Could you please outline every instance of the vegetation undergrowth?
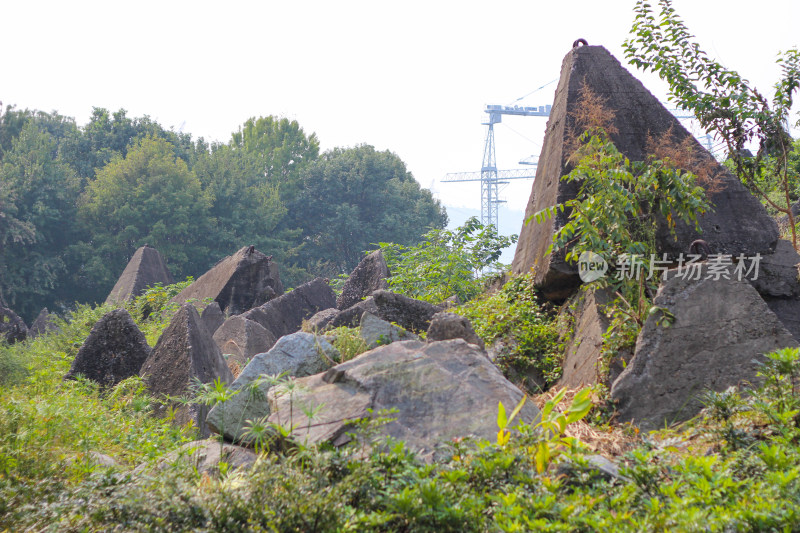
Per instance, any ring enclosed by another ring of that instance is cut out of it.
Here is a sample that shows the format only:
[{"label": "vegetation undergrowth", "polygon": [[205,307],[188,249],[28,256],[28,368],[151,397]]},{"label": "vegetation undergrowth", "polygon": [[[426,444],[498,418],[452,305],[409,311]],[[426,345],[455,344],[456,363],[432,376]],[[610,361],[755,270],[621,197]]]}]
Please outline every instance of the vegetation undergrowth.
[{"label": "vegetation undergrowth", "polygon": [[497,355],[494,361],[505,374],[520,378],[533,372],[537,378],[526,383],[526,387],[533,390],[538,388],[547,389],[561,376],[561,349],[555,308],[542,297],[534,286],[532,274],[513,278],[497,291],[484,295],[453,309],[453,311],[466,317],[470,320],[476,332],[488,347],[494,346]]}]

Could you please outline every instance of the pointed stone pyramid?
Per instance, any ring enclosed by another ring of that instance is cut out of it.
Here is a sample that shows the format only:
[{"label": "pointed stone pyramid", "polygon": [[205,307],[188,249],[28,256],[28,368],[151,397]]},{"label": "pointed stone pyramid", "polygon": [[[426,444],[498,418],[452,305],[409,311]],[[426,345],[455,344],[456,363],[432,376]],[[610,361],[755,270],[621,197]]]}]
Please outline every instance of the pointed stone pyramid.
[{"label": "pointed stone pyramid", "polygon": [[145,361],[151,353],[151,348],[147,343],[144,335],[134,322],[126,309],[115,309],[105,315],[95,324],[73,360],[70,370],[63,379],[73,379],[79,375],[96,382],[105,388],[114,386],[126,378],[137,375]]},{"label": "pointed stone pyramid", "polygon": [[[660,224],[656,237],[657,250],[674,258],[681,253],[687,253],[690,243],[697,238],[706,239],[713,253],[753,255],[771,253],[778,239],[777,225],[767,214],[760,202],[747,191],[740,181],[717,163],[666,108],[602,46],[583,46],[571,49],[563,60],[561,75],[548,123],[534,183],[526,211],[526,220],[540,210],[576,197],[577,184],[563,182],[560,178],[571,171],[564,148],[565,141],[571,133],[572,117],[583,83],[605,99],[607,107],[615,113],[614,124],[619,131],[611,137],[618,149],[632,161],[646,160],[648,136],[658,139],[672,128],[672,139],[676,145],[688,137],[693,142],[695,159],[705,165],[714,165],[712,172],[720,176],[721,182],[717,192],[710,193],[708,197],[715,209],[700,218],[701,234],[686,225],[677,225],[677,239],[672,237],[664,224]],[[539,224],[534,221],[522,227],[512,266],[513,272],[520,275],[534,270],[536,284],[549,299],[561,300],[569,296],[580,283],[576,265],[565,263],[564,253],[547,254],[553,235],[567,220],[567,213],[561,213],[554,218]]]},{"label": "pointed stone pyramid", "polygon": [[162,257],[155,248],[146,245],[137,249],[115,285],[106,300],[105,304],[121,303],[132,299],[144,292],[147,288],[159,283],[166,285],[173,284],[173,279]]},{"label": "pointed stone pyramid", "polygon": [[[192,384],[197,380],[202,383],[212,383],[217,377],[224,383],[230,383],[234,379],[219,349],[213,340],[199,314],[192,304],[183,304],[161,336],[153,351],[141,367],[141,375],[151,393],[156,396],[165,397],[192,396]],[[196,404],[181,405],[175,404],[175,423],[181,426],[192,420],[204,436],[209,434],[205,421],[207,406]],[[160,414],[166,413],[166,407],[162,406]]]},{"label": "pointed stone pyramid", "polygon": [[222,312],[229,316],[245,312],[283,294],[283,287],[280,281],[277,264],[273,262],[271,256],[267,256],[250,246],[242,249],[218,262],[213,268],[201,276],[172,299],[171,302],[183,303],[191,299],[202,301],[208,297],[217,302]]}]

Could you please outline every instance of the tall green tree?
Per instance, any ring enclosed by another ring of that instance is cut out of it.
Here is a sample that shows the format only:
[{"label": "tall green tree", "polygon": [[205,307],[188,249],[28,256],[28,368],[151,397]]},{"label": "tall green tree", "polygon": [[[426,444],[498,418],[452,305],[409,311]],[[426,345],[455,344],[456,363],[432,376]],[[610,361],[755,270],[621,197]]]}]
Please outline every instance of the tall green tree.
[{"label": "tall green tree", "polygon": [[426,230],[443,228],[447,222],[446,211],[430,192],[421,188],[398,155],[388,151],[378,152],[369,144],[351,148],[337,148],[325,153],[302,172],[299,193],[288,205],[291,215],[303,232],[302,258],[309,269],[327,265],[332,274],[348,272],[362,259],[364,251],[374,248],[374,243],[387,242],[409,245],[419,242]]},{"label": "tall green tree", "polygon": [[211,199],[185,161],[175,156],[173,145],[162,138],[148,137],[137,142],[127,150],[127,156],[115,155],[109,163],[97,171],[96,179],[89,184],[80,207],[80,219],[92,229],[91,254],[85,265],[90,277],[96,280],[94,299],[104,298],[136,248],[147,243],[158,249],[165,257],[172,272],[177,275],[198,274],[204,271],[216,260],[208,254],[209,244],[216,238],[213,218],[209,216]]},{"label": "tall green tree", "polygon": [[75,173],[59,156],[57,143],[51,134],[43,130],[33,120],[27,122],[3,159],[0,168],[0,181],[3,191],[2,198],[4,219],[3,228],[0,282],[5,299],[20,315],[29,320],[45,305],[54,306],[56,289],[65,282],[67,270],[66,254],[69,244],[75,240],[75,216],[77,199],[79,194],[79,181]]}]

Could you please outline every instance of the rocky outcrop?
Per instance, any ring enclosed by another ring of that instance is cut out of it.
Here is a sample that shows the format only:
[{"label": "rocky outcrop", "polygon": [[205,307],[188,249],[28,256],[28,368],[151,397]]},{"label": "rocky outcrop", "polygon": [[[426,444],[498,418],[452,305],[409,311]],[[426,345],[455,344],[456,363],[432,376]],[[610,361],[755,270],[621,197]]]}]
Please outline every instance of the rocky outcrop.
[{"label": "rocky outcrop", "polygon": [[336,307],[341,310],[345,310],[380,289],[388,289],[388,284],[386,280],[390,275],[388,267],[381,250],[376,250],[363,258],[350,275],[345,283],[341,295],[337,298]]},{"label": "rocky outcrop", "polygon": [[289,292],[243,314],[244,318],[256,322],[264,327],[277,339],[285,335],[297,332],[302,326],[303,321],[310,318],[318,312],[335,306],[335,295],[329,285],[320,277],[312,281],[304,284]]},{"label": "rocky outcrop", "polygon": [[[397,409],[390,417],[396,419],[376,428],[379,435],[387,435],[404,441],[409,448],[430,459],[440,443],[471,435],[492,440],[496,439],[498,403],[502,402],[509,412],[523,397],[522,392],[502,376],[482,350],[459,339],[426,344],[418,341],[397,342],[377,348],[319,374],[296,380],[295,392],[290,397],[281,386],[268,392],[271,411],[269,422],[288,425],[291,405],[300,406],[292,409],[293,422],[292,439],[310,444],[329,441],[338,447],[350,440],[347,432],[356,431],[350,421],[372,416],[385,409]],[[540,412],[529,400],[519,413],[519,419],[528,423],[535,422]],[[310,418],[305,414],[314,410],[317,414]]]},{"label": "rocky outcrop", "polygon": [[214,333],[213,338],[222,353],[228,355],[228,361],[234,361],[240,365],[244,365],[247,361],[257,354],[268,351],[275,343],[277,339],[271,332],[259,324],[240,315],[227,319]]},{"label": "rocky outcrop", "polygon": [[468,343],[477,345],[482,349],[486,348],[484,342],[475,332],[470,321],[465,317],[453,313],[445,312],[439,312],[433,316],[430,326],[427,331],[426,339],[429,342],[462,338]]},{"label": "rocky outcrop", "polygon": [[224,461],[226,472],[242,469],[247,470],[253,466],[258,458],[258,454],[251,449],[233,444],[221,443],[215,439],[206,439],[186,443],[168,454],[153,467],[149,464],[145,463],[134,469],[133,474],[137,476],[149,471],[152,467],[160,472],[181,464],[191,467],[200,475],[219,476],[220,472],[219,463]]},{"label": "rocky outcrop", "polygon": [[443,310],[440,307],[423,301],[417,300],[385,290],[379,290],[374,292],[372,296],[377,310],[376,316],[386,321],[395,323],[408,330],[415,332],[425,332],[429,327],[433,316]]},{"label": "rocky outcrop", "polygon": [[241,440],[248,441],[245,424],[248,420],[257,421],[269,415],[271,411],[265,397],[271,386],[271,382],[263,376],[279,376],[302,377],[325,371],[339,358],[338,352],[325,340],[307,332],[298,332],[281,338],[269,352],[256,355],[230,387],[232,391],[239,391],[231,399],[212,408],[207,417],[207,423],[213,431],[235,441]]},{"label": "rocky outcrop", "polygon": [[65,379],[73,379],[80,375],[98,383],[104,388],[109,388],[132,376],[138,375],[143,364],[151,353],[151,348],[147,343],[144,335],[136,325],[126,309],[115,309],[102,317],[93,327],[78,352]]},{"label": "rocky outcrop", "polygon": [[256,250],[252,246],[242,248],[234,254],[222,260],[169,301],[181,304],[191,299],[201,302],[208,298],[218,303],[222,311],[229,316],[243,313],[283,294],[283,287],[280,281],[277,264],[273,262],[271,258]]},{"label": "rocky outcrop", "polygon": [[328,325],[340,312],[337,308],[330,308],[318,312],[308,319],[306,325],[309,331],[315,331],[322,332]]},{"label": "rocky outcrop", "polygon": [[619,375],[634,354],[629,350],[618,353],[608,361],[603,361],[603,336],[607,331],[611,320],[605,313],[605,307],[615,299],[613,292],[608,288],[582,291],[572,297],[564,306],[561,312],[572,315],[565,318],[572,324],[572,332],[565,344],[564,359],[562,365],[562,375],[555,387],[579,388],[602,383],[609,386]]},{"label": "rocky outcrop", "polygon": [[[761,203],[748,192],[739,181],[716,162],[667,109],[604,48],[599,46],[581,46],[570,51],[564,59],[559,83],[550,116],[525,219],[543,209],[576,197],[578,184],[561,181],[561,177],[572,171],[565,150],[565,142],[573,135],[574,115],[581,87],[585,84],[606,101],[606,107],[615,113],[614,124],[618,132],[610,136],[623,155],[633,161],[644,161],[648,154],[648,137],[659,138],[671,130],[672,141],[677,145],[686,140],[692,144],[696,162],[688,170],[706,169],[705,173],[720,179],[715,189],[706,192],[715,209],[700,217],[702,237],[692,228],[684,224],[678,224],[676,239],[671,236],[665,223],[661,221],[656,237],[657,251],[673,258],[680,253],[685,253],[693,240],[701,238],[707,241],[713,253],[752,255],[771,252],[778,238],[777,225],[767,214]],[[549,299],[560,300],[567,298],[580,283],[576,265],[566,263],[563,250],[555,254],[547,253],[555,232],[565,224],[569,213],[564,212],[542,223],[532,222],[522,227],[512,266],[514,273],[521,274],[534,270],[536,284]]]},{"label": "rocky outcrop", "polygon": [[136,250],[117,282],[109,294],[105,302],[107,304],[123,303],[140,295],[148,288],[160,283],[164,285],[171,285],[174,281],[162,257],[155,248],[145,245]]},{"label": "rocky outcrop", "polygon": [[779,239],[774,253],[762,256],[758,266],[758,273],[752,275],[748,279],[764,299],[771,310],[776,314],[783,324],[796,339],[800,342],[800,285],[798,269],[800,265],[800,255],[796,251],[790,241]]},{"label": "rocky outcrop", "polygon": [[217,330],[225,321],[225,317],[220,308],[218,303],[214,301],[205,307],[201,313],[201,317],[209,333],[213,335]]},{"label": "rocky outcrop", "polygon": [[[217,379],[224,383],[233,382],[233,377],[219,349],[208,332],[193,304],[183,304],[161,336],[153,351],[142,366],[141,375],[151,393],[158,397],[171,397],[192,396],[194,382],[210,383]],[[201,435],[207,436],[209,432],[205,422],[207,408],[203,405],[192,403],[186,405],[174,404],[175,411],[174,423],[179,426],[191,421],[200,429]],[[167,410],[166,405],[160,405],[156,414],[163,415]]]},{"label": "rocky outcrop", "polygon": [[620,422],[630,421],[647,430],[688,419],[697,414],[702,406],[698,398],[706,390],[722,391],[731,386],[756,383],[758,361],[764,354],[780,348],[798,346],[797,342],[747,281],[712,279],[691,280],[676,276],[676,270],[670,270],[653,303],[665,310],[649,314],[638,338],[634,357],[612,386],[611,396],[616,405]]},{"label": "rocky outcrop", "polygon": [[55,323],[56,315],[49,313],[48,309],[45,307],[39,313],[29,329],[28,334],[31,339],[36,337],[58,329]]},{"label": "rocky outcrop", "polygon": [[24,321],[15,313],[12,310],[0,305],[0,340],[4,340],[10,344],[25,341],[28,335],[28,328]]},{"label": "rocky outcrop", "polygon": [[328,321],[327,325],[332,328],[345,327],[358,327],[362,317],[366,311],[378,317],[379,311],[373,297],[370,296],[365,299],[344,310],[339,312]]},{"label": "rocky outcrop", "polygon": [[405,340],[420,340],[417,336],[400,327],[386,321],[382,320],[368,312],[364,312],[362,316],[359,328],[359,334],[370,349],[395,342]]}]

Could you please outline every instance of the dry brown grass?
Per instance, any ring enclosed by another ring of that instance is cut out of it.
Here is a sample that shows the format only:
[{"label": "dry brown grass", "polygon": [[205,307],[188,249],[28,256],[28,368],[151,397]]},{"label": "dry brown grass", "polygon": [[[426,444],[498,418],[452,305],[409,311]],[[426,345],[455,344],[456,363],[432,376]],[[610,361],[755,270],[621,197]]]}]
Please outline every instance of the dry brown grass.
[{"label": "dry brown grass", "polygon": [[609,135],[617,134],[618,130],[614,123],[615,112],[607,106],[607,99],[597,93],[584,82],[579,91],[579,96],[575,106],[568,114],[571,120],[564,143],[565,152],[569,161],[573,163],[581,159],[582,155],[580,149],[582,145],[580,138],[584,132],[603,130]]},{"label": "dry brown grass", "polygon": [[[585,421],[581,420],[568,426],[565,432],[566,436],[578,439],[596,453],[608,458],[618,457],[642,444],[637,428],[628,425],[610,426],[606,428],[598,428]],[[540,409],[557,394],[558,390],[552,389],[545,393],[532,398]],[[564,400],[554,409],[559,412],[565,411],[571,403],[574,397],[580,389],[569,389],[566,394]],[[598,396],[592,398],[594,405],[602,403]]]},{"label": "dry brown grass", "polygon": [[690,172],[697,177],[697,184],[701,186],[709,193],[714,193],[722,191],[722,170],[720,166],[709,154],[697,149],[696,143],[692,137],[686,135],[680,143],[676,141],[672,126],[656,138],[648,132],[646,149],[654,160],[661,160],[671,168]]}]

